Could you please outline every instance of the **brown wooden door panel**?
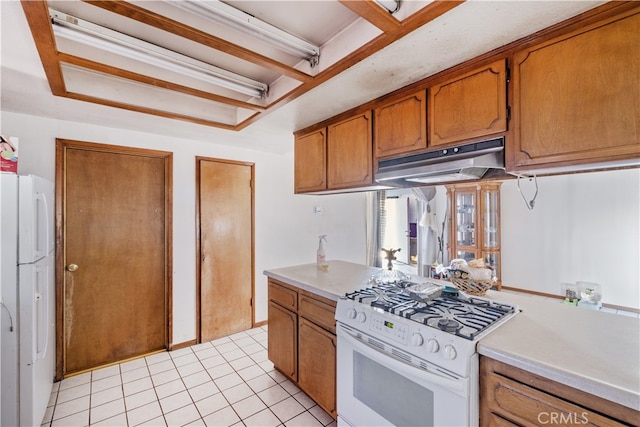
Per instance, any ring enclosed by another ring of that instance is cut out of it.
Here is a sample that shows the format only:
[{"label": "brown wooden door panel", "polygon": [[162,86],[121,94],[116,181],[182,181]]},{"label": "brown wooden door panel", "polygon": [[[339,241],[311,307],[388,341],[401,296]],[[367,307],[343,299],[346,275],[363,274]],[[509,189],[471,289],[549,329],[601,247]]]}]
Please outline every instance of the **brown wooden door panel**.
[{"label": "brown wooden door panel", "polygon": [[200,341],[207,341],[247,329],[252,328],[253,260],[253,166],[249,164],[199,159],[200,282]]},{"label": "brown wooden door panel", "polygon": [[298,362],[299,366],[298,373],[298,380],[301,388],[320,405],[323,409],[336,418],[337,414],[336,403],[336,336],[322,329],[306,319],[299,317],[298,334]]},{"label": "brown wooden door panel", "polygon": [[76,271],[63,270],[64,304],[57,306],[63,310],[63,323],[64,373],[73,373],[163,349],[167,347],[167,305],[168,283],[166,267],[168,263],[166,203],[166,158],[157,156],[148,156],[141,153],[126,153],[92,148],[68,146],[64,148],[64,265],[75,264],[79,267]]},{"label": "brown wooden door panel", "polygon": [[427,148],[426,92],[422,90],[409,96],[386,105],[376,108],[374,113],[375,117],[374,127],[375,153],[377,158],[409,153]]},{"label": "brown wooden door panel", "polygon": [[268,315],[268,357],[275,367],[294,381],[297,381],[297,353],[298,345],[297,314],[269,300]]},{"label": "brown wooden door panel", "polygon": [[506,60],[500,60],[457,77],[454,79],[432,87],[429,92],[430,146],[435,147],[454,145],[467,139],[480,137],[505,132],[507,128]]},{"label": "brown wooden door panel", "polygon": [[371,112],[367,112],[328,126],[327,133],[327,189],[347,188],[371,184],[373,179],[372,156],[372,135]]},{"label": "brown wooden door panel", "polygon": [[633,11],[597,24],[518,52],[514,55],[513,98],[514,137],[512,147],[507,147],[507,170],[530,169],[532,165],[559,166],[638,157],[640,153],[640,39],[640,13]]},{"label": "brown wooden door panel", "polygon": [[327,172],[326,168],[327,162],[326,129],[322,129],[306,135],[296,136],[294,144],[294,192],[298,193],[323,190],[327,190]]}]

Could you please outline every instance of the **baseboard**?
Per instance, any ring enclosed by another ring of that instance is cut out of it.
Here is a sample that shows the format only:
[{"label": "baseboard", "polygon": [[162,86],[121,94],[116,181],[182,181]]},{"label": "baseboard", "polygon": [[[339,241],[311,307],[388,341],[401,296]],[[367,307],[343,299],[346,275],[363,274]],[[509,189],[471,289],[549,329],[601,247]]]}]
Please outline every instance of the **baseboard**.
[{"label": "baseboard", "polygon": [[194,340],[187,341],[180,343],[174,344],[170,344],[168,350],[170,351],[177,350],[183,348],[189,347],[193,345],[197,344],[197,339],[192,339]]}]

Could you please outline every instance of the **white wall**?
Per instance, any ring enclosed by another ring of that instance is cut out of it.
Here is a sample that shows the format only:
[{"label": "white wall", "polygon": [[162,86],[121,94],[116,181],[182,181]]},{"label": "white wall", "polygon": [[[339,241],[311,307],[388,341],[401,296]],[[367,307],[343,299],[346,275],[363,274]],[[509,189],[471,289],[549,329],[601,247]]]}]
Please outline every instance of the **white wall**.
[{"label": "white wall", "polygon": [[[582,281],[599,283],[602,287],[603,303],[640,309],[640,169],[623,170],[562,175],[538,178],[538,193],[533,210],[528,209],[519,192],[516,179],[504,181],[501,190],[501,232],[502,282],[504,286],[562,296],[561,284]],[[436,197],[438,222],[444,218],[447,202],[445,186],[438,186]],[[528,201],[533,197],[535,190],[534,182],[527,179],[521,179],[521,188]],[[444,236],[448,241],[448,230]]]},{"label": "white wall", "polygon": [[[504,182],[501,192],[502,266],[502,278],[505,285],[557,295],[561,295],[561,283],[574,283],[578,281],[596,282],[602,285],[603,302],[626,307],[640,308],[640,169],[622,170],[546,177],[538,178],[539,193],[533,210],[528,210],[518,191],[516,179]],[[534,183],[523,179],[520,186],[529,200],[533,195]]]},{"label": "white wall", "polygon": [[[54,181],[55,175],[55,139],[59,138],[169,151],[173,152],[173,323],[173,344],[195,339],[195,242],[195,156],[207,156],[255,163],[256,184],[255,191],[255,291],[256,295],[255,314],[256,321],[266,320],[267,314],[265,269],[315,262],[318,234],[328,234],[327,258],[365,263],[364,194],[354,194],[314,196],[293,194],[293,153],[279,155],[218,145],[213,141],[196,141],[51,119],[2,111],[2,134],[19,137],[19,174],[38,174]],[[314,214],[312,208],[319,204],[324,212],[320,215]],[[286,134],[277,137],[289,138],[293,141],[292,135]]]}]

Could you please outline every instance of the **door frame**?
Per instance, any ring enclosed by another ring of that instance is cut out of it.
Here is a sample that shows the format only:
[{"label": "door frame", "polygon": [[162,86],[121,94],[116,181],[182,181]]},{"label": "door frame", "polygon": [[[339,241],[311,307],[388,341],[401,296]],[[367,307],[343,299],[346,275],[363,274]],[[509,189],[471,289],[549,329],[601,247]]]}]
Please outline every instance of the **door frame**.
[{"label": "door frame", "polygon": [[173,249],[172,230],[173,218],[173,153],[164,151],[113,145],[56,138],[55,177],[55,243],[56,323],[56,359],[55,380],[60,382],[64,377],[64,319],[65,295],[64,288],[65,220],[65,175],[66,171],[65,150],[69,148],[120,154],[159,158],[164,160],[165,179],[164,184],[165,224],[165,311],[166,320],[165,348],[168,349],[173,339],[172,332],[173,316],[172,293]]},{"label": "door frame", "polygon": [[201,189],[201,167],[200,165],[202,161],[208,161],[246,166],[251,167],[251,309],[251,326],[255,327],[255,164],[251,162],[237,161],[210,157],[196,156],[195,161],[195,166],[196,172],[195,176],[196,194],[196,231],[196,252],[195,250],[196,265],[196,343],[202,343],[201,328],[201,234],[200,199]]}]

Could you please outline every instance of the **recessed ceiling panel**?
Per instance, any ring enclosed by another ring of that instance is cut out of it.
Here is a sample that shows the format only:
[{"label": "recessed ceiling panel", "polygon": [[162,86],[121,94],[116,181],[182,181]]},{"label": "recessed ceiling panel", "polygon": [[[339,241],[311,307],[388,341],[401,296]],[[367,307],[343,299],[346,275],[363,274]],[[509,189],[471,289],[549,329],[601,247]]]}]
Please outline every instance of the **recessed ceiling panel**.
[{"label": "recessed ceiling panel", "polygon": [[138,111],[153,110],[170,115],[195,118],[201,121],[214,121],[233,126],[238,123],[238,109],[229,106],[204,99],[127,80],[66,64],[61,64],[68,92],[79,94],[110,102],[117,103]]}]

